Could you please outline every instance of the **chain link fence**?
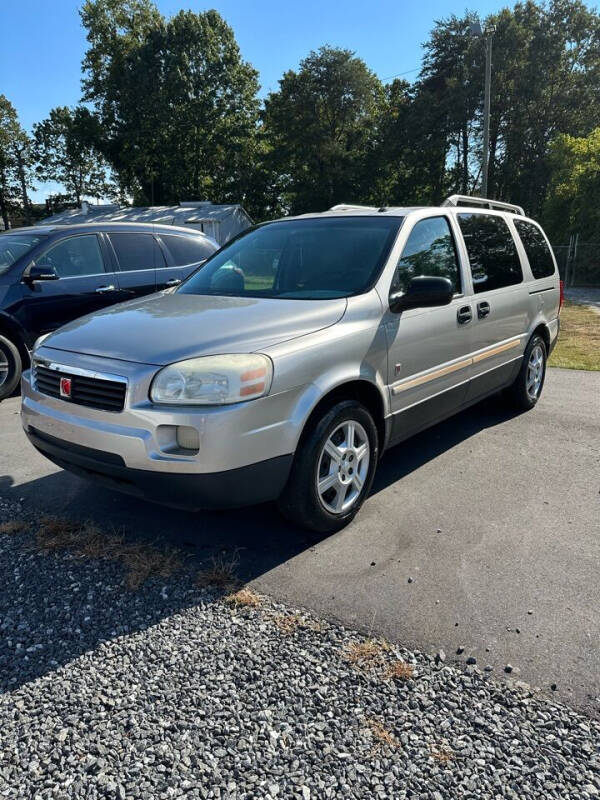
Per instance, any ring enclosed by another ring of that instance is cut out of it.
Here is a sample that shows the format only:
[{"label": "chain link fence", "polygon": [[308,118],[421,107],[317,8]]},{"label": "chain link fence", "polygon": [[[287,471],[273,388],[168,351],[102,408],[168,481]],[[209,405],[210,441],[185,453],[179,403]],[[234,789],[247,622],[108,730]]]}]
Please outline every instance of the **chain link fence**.
[{"label": "chain link fence", "polygon": [[561,278],[565,283],[565,287],[600,287],[600,243],[580,242],[575,235],[568,245],[552,245],[556,258]]}]

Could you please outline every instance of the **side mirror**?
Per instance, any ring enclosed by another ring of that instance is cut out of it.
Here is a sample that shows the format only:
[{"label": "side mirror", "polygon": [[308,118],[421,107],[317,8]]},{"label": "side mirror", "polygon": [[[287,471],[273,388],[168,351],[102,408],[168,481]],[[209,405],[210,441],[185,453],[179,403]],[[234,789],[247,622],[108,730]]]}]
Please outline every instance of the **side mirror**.
[{"label": "side mirror", "polygon": [[59,280],[59,275],[55,272],[53,268],[32,264],[24,275],[24,282],[31,283],[38,281]]},{"label": "side mirror", "polygon": [[446,278],[429,276],[412,277],[406,292],[399,291],[390,293],[389,302],[390,310],[396,314],[408,309],[441,306],[448,305],[453,299],[454,289],[451,281]]}]

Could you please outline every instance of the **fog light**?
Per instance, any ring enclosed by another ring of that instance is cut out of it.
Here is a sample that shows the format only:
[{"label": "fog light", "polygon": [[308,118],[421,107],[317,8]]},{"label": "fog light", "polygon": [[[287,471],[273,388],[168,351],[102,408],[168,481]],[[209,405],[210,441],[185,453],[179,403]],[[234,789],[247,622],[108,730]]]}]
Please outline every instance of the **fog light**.
[{"label": "fog light", "polygon": [[199,433],[196,428],[188,426],[176,426],[176,437],[178,446],[183,449],[193,450],[193,451],[198,452],[200,444]]}]

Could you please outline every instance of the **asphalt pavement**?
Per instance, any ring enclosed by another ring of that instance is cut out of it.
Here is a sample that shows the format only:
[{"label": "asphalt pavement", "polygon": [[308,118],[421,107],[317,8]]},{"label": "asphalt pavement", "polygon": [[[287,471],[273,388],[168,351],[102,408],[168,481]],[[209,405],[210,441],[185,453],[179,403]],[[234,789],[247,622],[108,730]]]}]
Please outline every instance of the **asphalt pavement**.
[{"label": "asphalt pavement", "polygon": [[600,717],[600,373],[550,369],[541,402],[532,412],[514,416],[499,399],[488,400],[389,451],[381,461],[372,494],[352,526],[315,544],[307,534],[284,523],[271,505],[235,511],[193,514],[155,506],[90,484],[57,468],[31,448],[20,427],[18,396],[0,403],[0,499],[21,503],[25,514],[47,512],[92,520],[149,539],[168,538],[201,564],[221,551],[237,552],[241,576],[272,597],[310,610],[349,626],[432,654],[443,650],[447,661],[465,662],[470,657],[499,677],[524,680],[556,698]]}]

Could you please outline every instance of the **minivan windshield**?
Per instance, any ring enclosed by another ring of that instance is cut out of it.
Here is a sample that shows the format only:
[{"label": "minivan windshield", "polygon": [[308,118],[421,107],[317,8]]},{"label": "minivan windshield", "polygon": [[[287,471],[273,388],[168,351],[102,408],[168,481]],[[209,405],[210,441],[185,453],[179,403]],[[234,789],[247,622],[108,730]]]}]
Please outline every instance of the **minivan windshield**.
[{"label": "minivan windshield", "polygon": [[21,233],[2,233],[0,236],[0,274],[6,272],[19,258],[27,253],[46,237],[41,235]]},{"label": "minivan windshield", "polygon": [[203,267],[182,284],[177,291],[186,294],[219,295],[313,300],[345,297],[365,292],[378,278],[402,222],[402,218],[387,216],[357,216],[296,219],[265,224],[245,232],[210,258]]}]

